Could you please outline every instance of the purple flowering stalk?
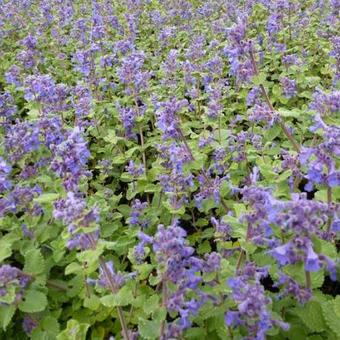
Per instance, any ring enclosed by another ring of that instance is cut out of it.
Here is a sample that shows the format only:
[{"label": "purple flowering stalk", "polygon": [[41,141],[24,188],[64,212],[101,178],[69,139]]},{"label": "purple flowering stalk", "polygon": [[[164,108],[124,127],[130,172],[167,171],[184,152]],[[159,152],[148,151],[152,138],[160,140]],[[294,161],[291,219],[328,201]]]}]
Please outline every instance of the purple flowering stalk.
[{"label": "purple flowering stalk", "polygon": [[[210,197],[213,196],[216,202],[221,203],[223,207],[226,211],[230,211],[228,207],[221,196],[219,191],[220,185],[223,179],[221,179],[217,177],[213,180],[209,177],[204,169],[200,169],[202,170],[199,170],[200,174],[200,176],[199,180],[205,190],[202,191],[197,198],[199,202],[200,201],[206,197]],[[187,142],[185,136],[182,131],[179,125],[177,128],[179,136],[184,144],[191,159],[191,161],[195,161],[195,159],[192,152],[190,147]]]},{"label": "purple flowering stalk", "polygon": [[[270,222],[280,225],[286,233],[292,233],[292,239],[284,244],[272,248],[269,252],[278,262],[282,266],[303,262],[305,271],[307,289],[311,289],[311,281],[310,272],[315,272],[322,269],[322,264],[326,266],[332,280],[336,281],[336,263],[328,257],[322,254],[317,254],[313,248],[312,237],[316,237],[327,240],[330,236],[328,229],[328,222],[334,215],[338,214],[337,209],[331,209],[328,204],[321,202],[307,200],[305,195],[294,195],[292,201],[281,202],[272,208],[275,213],[271,215]],[[320,229],[322,225],[326,225],[326,232]]]},{"label": "purple flowering stalk", "polygon": [[[180,123],[180,119],[177,113],[179,110],[188,105],[187,100],[177,101],[175,97],[166,102],[162,105],[157,103],[157,106],[162,108],[156,111],[157,125],[162,132],[162,138],[166,140],[173,139],[181,141],[185,148],[187,155],[186,160],[195,161],[195,158],[183,132]],[[221,179],[217,177],[214,180],[208,176],[204,169],[199,169],[200,177],[200,182],[204,184],[205,189],[198,198],[199,202],[204,198],[213,196],[215,200],[222,204],[225,210],[229,210],[224,200],[220,198],[219,188]]]},{"label": "purple flowering stalk", "polygon": [[[91,249],[96,249],[99,236],[99,230],[87,232],[76,232],[80,227],[85,229],[91,226],[95,221],[95,223],[99,221],[99,214],[98,209],[93,208],[86,212],[86,202],[76,194],[68,191],[67,198],[55,202],[54,217],[61,220],[68,225],[68,230],[72,236],[67,245],[69,249],[77,248],[82,250]],[[101,270],[101,281],[105,283],[105,286],[111,290],[112,294],[116,294],[120,287],[117,283],[117,277],[114,272],[106,262],[103,257],[99,257],[99,262]],[[130,337],[125,318],[121,307],[117,306],[117,311],[123,333],[124,340],[130,340]]]},{"label": "purple flowering stalk", "polygon": [[[279,124],[284,133],[292,145],[295,150],[299,153],[300,151],[300,147],[296,140],[290,132],[288,128],[282,120],[283,119],[279,119]],[[267,92],[263,84],[260,84],[259,87],[261,91],[263,97],[270,111],[273,115],[277,114],[270,100]],[[259,75],[259,72],[254,54],[253,48],[250,48],[249,52],[251,61],[255,76]]]},{"label": "purple flowering stalk", "polygon": [[[138,102],[140,93],[147,88],[148,82],[151,75],[150,72],[145,71],[141,70],[144,63],[145,57],[144,52],[134,52],[128,56],[123,58],[121,67],[117,71],[119,78],[122,84],[126,85],[126,93],[132,96],[134,103],[136,114],[137,117],[141,117],[144,113],[140,106]],[[139,126],[139,132],[142,151],[142,157],[145,173],[147,172],[147,164],[145,150],[145,144],[143,130],[142,126]]]},{"label": "purple flowering stalk", "polygon": [[[160,224],[154,237],[149,236],[142,232],[138,234],[140,241],[135,250],[135,255],[137,260],[141,261],[145,255],[144,250],[144,245],[151,244],[157,260],[158,265],[157,269],[158,275],[161,279],[162,289],[162,306],[166,307],[168,312],[173,312],[178,314],[179,318],[170,323],[162,322],[160,332],[160,339],[179,338],[184,330],[190,327],[192,323],[189,317],[197,314],[200,308],[208,297],[200,290],[198,286],[202,279],[198,274],[200,271],[209,272],[219,268],[219,263],[220,257],[216,254],[210,254],[207,258],[206,262],[194,256],[194,248],[187,245],[185,230],[178,226],[178,221],[175,219],[171,225],[167,228]],[[191,297],[189,301],[187,296],[189,292],[194,292],[198,297]]]},{"label": "purple flowering stalk", "polygon": [[266,332],[275,326],[278,326],[285,330],[289,330],[289,324],[283,322],[279,320],[273,319],[266,307],[271,303],[271,299],[266,296],[264,288],[259,279],[266,277],[268,274],[267,268],[258,268],[252,263],[247,263],[235,278],[228,278],[228,284],[232,290],[232,298],[235,303],[236,301],[236,310],[229,310],[225,316],[225,322],[228,327],[244,327],[248,330],[248,335],[247,339],[251,339],[266,340]]},{"label": "purple flowering stalk", "polygon": [[[304,165],[309,159],[309,170],[307,176],[309,182],[307,185],[309,190],[313,183],[326,185],[327,191],[327,201],[330,206],[332,203],[332,188],[340,185],[340,173],[337,169],[335,160],[340,154],[340,130],[338,126],[332,125],[327,125],[322,118],[334,113],[339,112],[340,108],[340,91],[333,91],[327,94],[319,89],[317,89],[313,96],[313,101],[310,106],[311,109],[317,112],[314,118],[314,125],[309,129],[314,132],[320,129],[323,133],[324,141],[315,147],[304,149],[301,155],[301,161]],[[315,156],[315,160],[310,161],[311,156]],[[327,170],[327,174],[324,173],[324,166]],[[327,228],[330,228],[331,224],[330,222]]]},{"label": "purple flowering stalk", "polygon": [[86,164],[90,156],[90,153],[87,147],[87,144],[83,137],[83,130],[77,126],[69,132],[65,140],[57,145],[52,145],[51,148],[53,154],[53,158],[51,162],[51,168],[59,177],[63,178],[65,188],[69,191],[76,191],[80,180],[84,176],[89,176],[89,172],[85,170]]}]

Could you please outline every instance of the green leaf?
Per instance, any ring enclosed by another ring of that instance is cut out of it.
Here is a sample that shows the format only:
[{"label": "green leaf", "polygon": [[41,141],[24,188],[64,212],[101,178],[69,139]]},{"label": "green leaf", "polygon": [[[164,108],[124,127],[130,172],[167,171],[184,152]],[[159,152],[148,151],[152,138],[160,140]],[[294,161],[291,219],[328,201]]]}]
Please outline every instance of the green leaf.
[{"label": "green leaf", "polygon": [[140,318],[139,317],[138,328],[139,332],[142,338],[145,339],[155,339],[159,337],[160,336],[160,332],[161,326],[162,321],[158,320],[147,320]]},{"label": "green leaf", "polygon": [[[299,283],[300,285],[304,286],[305,284],[305,276],[304,267],[302,263],[298,263],[293,265],[288,265],[284,268],[284,272],[286,273]],[[312,286],[313,289],[321,287],[324,281],[324,275],[323,270],[321,270],[317,272],[311,272],[311,276]]]},{"label": "green leaf", "polygon": [[143,264],[136,266],[136,268],[139,274],[138,276],[140,280],[143,280],[147,278],[153,269],[155,267],[152,265],[147,263],[143,263]]},{"label": "green leaf", "polygon": [[0,306],[3,303],[7,304],[11,304],[15,301],[16,293],[16,289],[14,285],[9,285],[6,290],[6,294],[4,296],[0,296]]},{"label": "green leaf", "polygon": [[60,198],[60,194],[56,193],[45,193],[37,197],[32,200],[37,203],[48,203],[53,202],[59,198]]},{"label": "green leaf", "polygon": [[265,73],[261,73],[257,75],[252,78],[253,83],[258,86],[264,84],[264,83],[266,80],[266,75]]},{"label": "green leaf", "polygon": [[337,296],[333,302],[333,304],[334,310],[336,315],[340,318],[340,296]]},{"label": "green leaf", "polygon": [[88,329],[90,325],[86,323],[80,323],[76,320],[71,319],[67,323],[67,328],[56,337],[57,340],[85,340]]},{"label": "green leaf", "polygon": [[2,241],[0,243],[0,262],[2,262],[2,261],[10,256],[11,256],[12,252],[11,248],[11,244],[6,243]]},{"label": "green leaf", "polygon": [[42,311],[46,308],[47,304],[47,299],[45,294],[41,292],[34,290],[28,290],[25,295],[23,300],[19,304],[19,309],[24,312],[29,313],[33,313]]},{"label": "green leaf", "polygon": [[5,331],[11,320],[14,314],[16,309],[14,305],[0,305],[0,322],[1,328]]},{"label": "green leaf", "polygon": [[88,308],[89,309],[94,311],[98,309],[100,305],[100,299],[95,295],[91,295],[90,297],[86,297],[84,300],[84,307]]},{"label": "green leaf", "polygon": [[311,332],[321,332],[326,329],[326,325],[323,318],[321,317],[322,313],[322,309],[320,303],[316,301],[310,301],[307,303],[302,307],[297,307],[297,308],[293,310],[303,322],[305,324],[307,328],[309,328]]},{"label": "green leaf", "polygon": [[185,339],[201,339],[206,336],[207,332],[205,328],[193,327],[191,328],[189,328],[185,333]]},{"label": "green leaf", "polygon": [[340,321],[340,316],[336,313],[334,301],[326,301],[328,302],[325,302],[321,305],[322,309],[322,314],[328,327],[336,334],[338,339],[340,339],[340,324],[339,319]]},{"label": "green leaf", "polygon": [[47,316],[41,321],[41,325],[44,330],[50,335],[55,337],[58,333],[60,328],[57,319],[52,316]]},{"label": "green leaf", "polygon": [[77,262],[73,262],[68,265],[67,266],[65,269],[65,275],[69,275],[74,273],[78,273],[82,271],[83,270],[82,266],[78,263]]},{"label": "green leaf", "polygon": [[127,286],[125,286],[119,290],[116,294],[110,294],[103,297],[100,300],[104,306],[108,307],[125,306],[130,304],[133,302],[134,298],[131,287]]},{"label": "green leaf", "polygon": [[266,140],[271,141],[276,138],[276,137],[280,135],[281,131],[281,127],[277,124],[272,127],[264,132],[264,137],[265,135]]},{"label": "green leaf", "polygon": [[159,306],[159,296],[156,294],[148,298],[144,306],[143,307],[144,312],[149,315],[150,314],[154,312]]},{"label": "green leaf", "polygon": [[25,253],[25,262],[24,271],[30,274],[37,275],[42,273],[45,269],[45,261],[43,257],[38,249],[31,249]]},{"label": "green leaf", "polygon": [[302,116],[302,112],[300,110],[296,109],[289,110],[282,108],[281,107],[278,111],[282,117],[291,117],[298,118]]},{"label": "green leaf", "polygon": [[270,181],[274,180],[277,175],[273,170],[273,166],[270,164],[265,163],[263,159],[259,158],[256,162],[260,170],[260,171],[264,178]]},{"label": "green leaf", "polygon": [[241,223],[240,223],[238,219],[234,217],[229,215],[225,215],[222,219],[223,221],[231,225],[232,227],[232,235],[235,237],[245,237],[246,235],[246,230],[247,230],[246,226]]},{"label": "green leaf", "polygon": [[244,204],[242,203],[235,203],[234,205],[233,203],[233,208],[235,211],[237,219],[238,218],[239,218],[246,212],[246,208]]}]

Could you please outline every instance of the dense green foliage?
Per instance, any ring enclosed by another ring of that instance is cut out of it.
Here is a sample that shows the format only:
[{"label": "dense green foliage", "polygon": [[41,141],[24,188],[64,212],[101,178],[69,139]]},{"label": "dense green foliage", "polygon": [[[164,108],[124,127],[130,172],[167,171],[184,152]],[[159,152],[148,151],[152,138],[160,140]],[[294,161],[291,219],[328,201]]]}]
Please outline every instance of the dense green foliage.
[{"label": "dense green foliage", "polygon": [[340,221],[340,171],[339,86],[340,72],[339,1],[130,0],[118,1],[0,0],[0,262],[0,339],[64,340],[141,339],[337,339],[340,335],[340,288],[338,264]]}]

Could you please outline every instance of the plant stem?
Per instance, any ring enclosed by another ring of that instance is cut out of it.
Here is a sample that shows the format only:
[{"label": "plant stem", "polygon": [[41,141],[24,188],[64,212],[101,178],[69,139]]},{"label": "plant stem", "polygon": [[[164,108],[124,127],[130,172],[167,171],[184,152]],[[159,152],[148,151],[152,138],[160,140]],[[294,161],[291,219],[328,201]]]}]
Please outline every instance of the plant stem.
[{"label": "plant stem", "polygon": [[[284,133],[292,145],[294,149],[298,152],[300,152],[300,147],[299,145],[293,136],[290,132],[288,128],[285,124],[280,118],[279,124]],[[276,111],[273,106],[270,100],[267,92],[263,84],[258,85],[268,107],[272,113],[275,113]],[[251,48],[250,55],[251,61],[254,71],[255,75],[259,75],[259,72],[255,58],[253,50]]]},{"label": "plant stem", "polygon": [[[101,257],[100,257],[99,261],[102,269],[107,279],[112,293],[115,294],[117,293],[117,289],[114,284],[110,271],[107,266],[103,258]],[[120,322],[122,328],[123,336],[125,340],[130,340],[130,339],[126,322],[123,312],[121,307],[117,306],[117,311]]]},{"label": "plant stem", "polygon": [[60,283],[53,280],[47,280],[46,284],[51,287],[65,292],[68,290],[67,286],[64,285]]},{"label": "plant stem", "polygon": [[228,326],[229,327],[227,327],[230,338],[233,339],[234,337],[233,338],[233,333],[232,328]]},{"label": "plant stem", "polygon": [[[166,280],[163,280],[162,283],[162,307],[166,307],[168,295],[168,292]],[[163,337],[163,336],[165,329],[165,320],[162,320],[160,328],[160,335],[159,339],[161,340]]]},{"label": "plant stem", "polygon": [[309,271],[305,271],[306,287],[307,289],[311,289],[311,275]]},{"label": "plant stem", "polygon": [[[330,206],[332,202],[332,189],[328,184],[327,189],[327,200],[328,206]],[[329,218],[327,224],[327,232],[329,232],[331,227],[332,222],[331,218]]]},{"label": "plant stem", "polygon": [[221,135],[221,114],[220,112],[218,119],[218,129],[219,139],[219,143],[220,145],[222,140]]},{"label": "plant stem", "polygon": [[239,270],[241,266],[243,258],[245,254],[245,252],[242,248],[241,250],[237,261],[235,272],[237,273]]},{"label": "plant stem", "polygon": [[[116,287],[111,274],[110,270],[109,270],[103,257],[101,255],[99,258],[99,263],[101,268],[103,272],[106,277],[109,287],[112,293],[112,294],[116,294],[118,290],[118,288]],[[123,312],[122,308],[119,306],[116,307],[122,329],[123,335],[124,340],[130,340],[129,333],[126,322]],[[88,234],[89,239],[90,239],[91,246],[94,250],[96,247],[96,243],[92,235]]]},{"label": "plant stem", "polygon": [[141,143],[141,146],[143,150],[142,153],[142,158],[145,171],[145,173],[147,172],[146,157],[144,149],[144,139],[142,127],[139,127],[139,131]]},{"label": "plant stem", "polygon": [[[139,130],[140,139],[142,151],[142,158],[145,174],[146,176],[147,171],[146,154],[145,155],[144,144],[145,144],[144,141],[143,130],[141,126],[140,125]],[[141,114],[139,106],[137,100],[137,94],[134,88],[133,90],[133,97],[138,116],[141,116]],[[150,205],[150,198],[148,194],[147,195],[147,201]]]}]

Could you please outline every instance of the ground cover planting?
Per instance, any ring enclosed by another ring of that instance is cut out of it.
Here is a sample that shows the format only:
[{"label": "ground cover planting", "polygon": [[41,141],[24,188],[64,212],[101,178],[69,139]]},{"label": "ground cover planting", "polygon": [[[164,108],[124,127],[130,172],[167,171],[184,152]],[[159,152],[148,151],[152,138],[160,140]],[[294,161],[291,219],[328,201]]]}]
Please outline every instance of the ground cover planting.
[{"label": "ground cover planting", "polygon": [[64,340],[211,339],[334,340],[340,338],[340,273],[339,269],[340,195],[339,183],[340,129],[340,2],[309,0],[121,0],[0,0],[0,339]]}]

